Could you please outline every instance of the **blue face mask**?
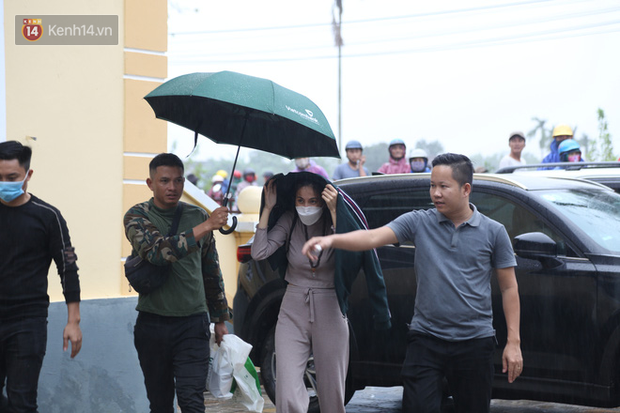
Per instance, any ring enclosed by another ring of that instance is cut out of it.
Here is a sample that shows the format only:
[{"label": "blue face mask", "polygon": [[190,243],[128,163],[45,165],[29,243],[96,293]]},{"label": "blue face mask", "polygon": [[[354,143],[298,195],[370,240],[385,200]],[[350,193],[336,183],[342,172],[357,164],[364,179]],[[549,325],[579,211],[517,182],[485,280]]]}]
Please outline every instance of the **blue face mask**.
[{"label": "blue face mask", "polygon": [[0,197],[4,202],[8,203],[12,201],[20,196],[24,193],[23,188],[24,183],[28,176],[28,170],[25,177],[22,181],[12,182],[8,182],[4,181],[0,182]]},{"label": "blue face mask", "polygon": [[411,168],[413,172],[422,172],[424,171],[426,167],[426,162],[423,160],[419,160],[421,161],[411,161],[410,164]]}]

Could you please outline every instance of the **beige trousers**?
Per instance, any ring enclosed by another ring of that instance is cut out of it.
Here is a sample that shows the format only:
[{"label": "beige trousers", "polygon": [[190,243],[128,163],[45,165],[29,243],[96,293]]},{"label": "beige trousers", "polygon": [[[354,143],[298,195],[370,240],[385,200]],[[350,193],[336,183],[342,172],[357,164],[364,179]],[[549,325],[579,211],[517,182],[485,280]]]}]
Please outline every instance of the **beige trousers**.
[{"label": "beige trousers", "polygon": [[349,332],[346,318],[342,315],[334,289],[320,289],[300,287],[289,284],[281,306],[275,333],[276,363],[276,411],[280,413],[307,413],[309,397],[304,380],[304,376],[309,355],[313,354],[316,371],[317,388],[321,413],[345,413],[344,403],[345,383],[349,359]]}]

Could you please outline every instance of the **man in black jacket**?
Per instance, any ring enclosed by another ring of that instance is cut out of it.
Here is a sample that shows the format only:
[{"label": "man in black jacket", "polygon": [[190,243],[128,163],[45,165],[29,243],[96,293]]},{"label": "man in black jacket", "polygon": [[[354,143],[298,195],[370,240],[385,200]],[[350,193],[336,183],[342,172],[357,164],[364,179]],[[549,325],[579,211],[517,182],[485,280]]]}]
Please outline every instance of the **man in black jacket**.
[{"label": "man in black jacket", "polygon": [[[33,172],[30,168],[32,150],[15,141],[0,142],[0,394],[5,385],[8,398],[1,403],[10,411],[37,412],[37,393],[38,379],[47,345],[47,320],[49,301],[47,293],[48,283],[47,276],[52,259],[56,263],[68,309],[68,321],[63,333],[63,350],[67,350],[71,341],[71,357],[75,357],[80,350],[82,342],[79,305],[80,297],[80,288],[74,249],[71,244],[66,222],[56,208],[26,192],[28,184]],[[0,412],[4,411],[0,404]]]}]

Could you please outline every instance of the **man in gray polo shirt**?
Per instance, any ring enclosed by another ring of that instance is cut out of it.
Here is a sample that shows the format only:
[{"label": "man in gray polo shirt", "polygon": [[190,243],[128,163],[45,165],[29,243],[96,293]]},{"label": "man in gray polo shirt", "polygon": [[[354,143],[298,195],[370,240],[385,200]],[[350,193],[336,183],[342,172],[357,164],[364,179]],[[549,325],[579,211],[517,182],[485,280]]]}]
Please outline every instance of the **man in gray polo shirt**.
[{"label": "man in gray polo shirt", "polygon": [[516,262],[509,238],[503,226],[478,212],[475,206],[469,202],[473,178],[473,166],[467,156],[448,153],[437,156],[433,161],[430,192],[435,208],[427,211],[412,211],[377,229],[313,238],[306,243],[302,252],[312,259],[315,246],[359,251],[410,240],[416,247],[414,270],[417,276],[417,290],[414,315],[410,326],[407,353],[402,372],[404,388],[403,412],[440,412],[443,377],[447,378],[454,399],[457,412],[489,412],[491,389],[494,372],[492,358],[495,340],[492,322],[491,291],[491,274],[495,270],[502,295],[503,305],[508,331],[507,343],[503,353],[503,372],[508,374],[510,384],[521,374],[523,363],[520,347],[519,320],[520,309],[517,283],[514,270]]}]

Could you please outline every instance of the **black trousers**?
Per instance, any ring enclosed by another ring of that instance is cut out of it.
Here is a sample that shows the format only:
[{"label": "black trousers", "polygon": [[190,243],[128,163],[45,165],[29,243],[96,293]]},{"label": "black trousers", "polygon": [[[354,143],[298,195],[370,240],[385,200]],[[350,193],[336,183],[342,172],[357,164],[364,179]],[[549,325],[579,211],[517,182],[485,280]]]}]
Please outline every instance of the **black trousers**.
[{"label": "black trousers", "polygon": [[134,330],[134,341],[145,380],[145,385],[151,413],[174,413],[174,402],[175,388],[178,403],[183,413],[205,413],[204,396],[208,367],[210,330],[208,313],[182,317],[166,317],[144,312],[139,312]]},{"label": "black trousers", "polygon": [[31,413],[37,413],[37,392],[39,376],[46,350],[47,338],[47,317],[36,317],[34,318],[5,321],[0,321],[0,396],[6,380],[6,389],[8,400],[0,397],[0,412]]},{"label": "black trousers", "polygon": [[488,413],[490,408],[491,393],[494,370],[492,356],[493,356],[495,339],[492,337],[455,342],[450,342],[431,336],[415,332],[409,332],[407,353],[402,372],[404,389],[403,398],[403,412],[420,413],[440,413],[443,394],[443,381],[446,377],[454,401],[456,413]]}]

